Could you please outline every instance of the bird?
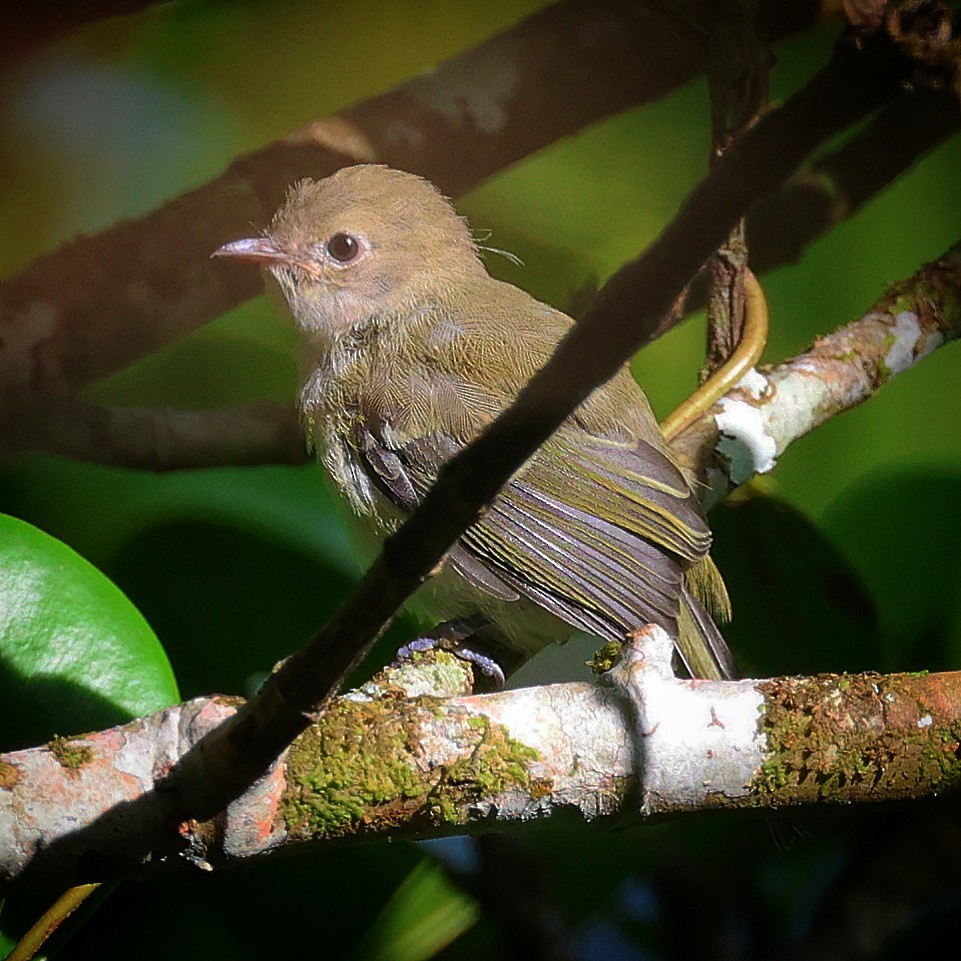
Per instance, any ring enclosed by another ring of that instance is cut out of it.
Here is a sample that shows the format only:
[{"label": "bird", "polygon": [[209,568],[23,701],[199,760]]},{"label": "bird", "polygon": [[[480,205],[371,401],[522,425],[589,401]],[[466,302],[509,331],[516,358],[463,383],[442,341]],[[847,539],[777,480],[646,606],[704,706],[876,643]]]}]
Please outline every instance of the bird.
[{"label": "bird", "polygon": [[[262,234],[225,243],[212,256],[260,263],[274,281],[301,336],[300,414],[308,445],[320,459],[365,535],[381,541],[398,528],[424,497],[443,464],[477,437],[546,361],[576,321],[516,286],[491,276],[467,221],[431,182],[415,174],[374,163],[343,167],[326,178],[296,182]],[[733,658],[715,622],[731,616],[724,582],[710,556],[711,533],[697,496],[696,481],[676,460],[642,391],[626,365],[589,397],[509,480],[486,511],[453,546],[440,569],[419,589],[419,600],[438,625],[412,645],[448,646],[500,681],[548,645],[582,632],[615,646],[644,625],[657,623],[674,638],[678,669],[695,678],[735,677]]]}]

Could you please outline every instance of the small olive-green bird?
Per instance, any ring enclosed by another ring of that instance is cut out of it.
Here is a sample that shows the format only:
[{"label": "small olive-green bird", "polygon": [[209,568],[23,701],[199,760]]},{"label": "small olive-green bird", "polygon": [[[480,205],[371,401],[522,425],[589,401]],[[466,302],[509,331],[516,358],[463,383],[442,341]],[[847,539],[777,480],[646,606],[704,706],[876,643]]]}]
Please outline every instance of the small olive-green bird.
[{"label": "small olive-green bird", "polygon": [[[378,164],[347,167],[320,181],[305,180],[293,186],[263,236],[228,243],[215,254],[264,263],[279,286],[302,336],[304,368],[299,403],[309,443],[364,526],[381,539],[399,526],[433,483],[441,465],[477,436],[507,406],[573,325],[572,319],[517,288],[489,276],[467,223],[429,181]],[[728,604],[724,585],[708,554],[712,538],[692,486],[666,444],[645,395],[626,368],[594,392],[502,489],[486,514],[456,543],[442,569],[421,589],[424,605],[443,625],[433,636],[452,639],[482,663],[492,656],[502,670],[513,670],[544,646],[581,630],[605,641],[620,641],[643,624],[657,623],[675,637],[678,657],[692,677],[732,677],[732,658],[708,611],[726,617]]]}]

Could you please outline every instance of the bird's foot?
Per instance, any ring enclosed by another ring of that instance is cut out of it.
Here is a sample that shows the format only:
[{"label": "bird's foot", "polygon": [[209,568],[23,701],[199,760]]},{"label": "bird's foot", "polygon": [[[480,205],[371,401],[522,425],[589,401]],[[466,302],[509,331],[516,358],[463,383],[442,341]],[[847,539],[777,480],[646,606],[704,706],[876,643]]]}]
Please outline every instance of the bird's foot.
[{"label": "bird's foot", "polygon": [[496,660],[476,647],[471,645],[470,640],[488,623],[481,617],[471,617],[442,623],[429,633],[416,638],[396,651],[394,663],[410,660],[414,654],[432,650],[442,650],[447,651],[476,667],[488,680],[489,685],[497,689],[502,688],[505,683],[505,673]]}]

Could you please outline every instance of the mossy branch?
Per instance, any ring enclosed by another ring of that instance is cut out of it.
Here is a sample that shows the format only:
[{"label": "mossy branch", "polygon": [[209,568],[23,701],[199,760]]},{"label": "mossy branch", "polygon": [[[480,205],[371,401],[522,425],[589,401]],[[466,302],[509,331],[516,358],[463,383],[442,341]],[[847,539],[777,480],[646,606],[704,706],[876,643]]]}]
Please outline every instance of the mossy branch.
[{"label": "mossy branch", "polygon": [[655,627],[639,634],[634,647],[603,683],[574,683],[471,696],[469,670],[445,652],[423,656],[418,663],[388,669],[360,690],[343,696],[287,750],[270,772],[213,821],[171,825],[162,818],[163,775],[202,735],[236,708],[222,698],[200,698],[116,728],[2,756],[0,769],[0,893],[39,883],[73,884],[119,877],[219,870],[292,849],[379,837],[423,837],[470,833],[546,820],[628,824],[685,812],[835,806],[934,797],[956,789],[961,775],[961,674],[836,675],[733,682],[681,681],[670,673],[670,638]]}]

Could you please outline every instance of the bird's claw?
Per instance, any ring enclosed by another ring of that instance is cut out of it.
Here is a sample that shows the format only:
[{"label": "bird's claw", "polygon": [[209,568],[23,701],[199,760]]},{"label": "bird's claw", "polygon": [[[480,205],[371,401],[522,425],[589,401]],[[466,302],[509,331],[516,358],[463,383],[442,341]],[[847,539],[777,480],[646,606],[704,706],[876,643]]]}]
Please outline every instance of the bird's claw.
[{"label": "bird's claw", "polygon": [[457,622],[454,626],[444,625],[433,634],[419,637],[398,649],[395,655],[394,663],[409,661],[414,654],[435,650],[444,650],[477,667],[490,681],[495,688],[499,689],[504,687],[506,680],[505,673],[495,659],[470,646],[468,640],[472,631],[465,633],[461,623]]}]

